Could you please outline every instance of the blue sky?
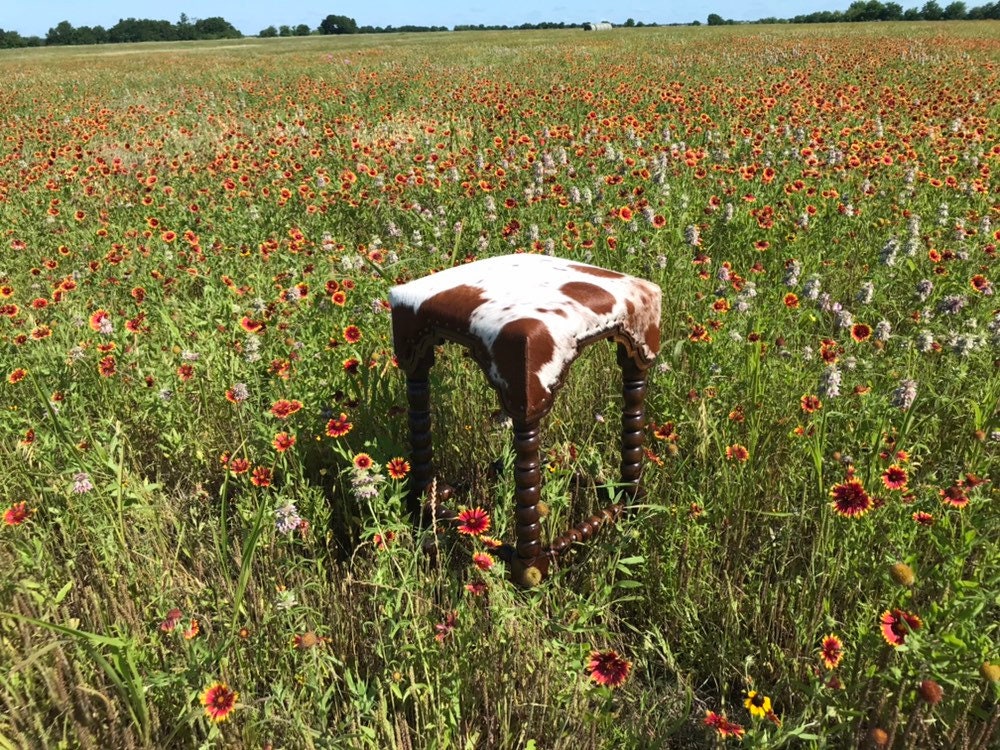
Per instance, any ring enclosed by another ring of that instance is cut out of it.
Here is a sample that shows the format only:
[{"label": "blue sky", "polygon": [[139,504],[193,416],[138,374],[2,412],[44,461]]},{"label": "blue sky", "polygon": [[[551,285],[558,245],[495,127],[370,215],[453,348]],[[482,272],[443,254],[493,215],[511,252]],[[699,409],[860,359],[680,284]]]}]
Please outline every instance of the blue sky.
[{"label": "blue sky", "polygon": [[[359,24],[377,26],[410,24],[452,26],[459,24],[497,24],[516,25],[524,22],[606,20],[620,24],[630,17],[638,21],[664,23],[705,21],[710,12],[738,20],[751,20],[771,16],[784,18],[819,10],[846,9],[851,0],[693,0],[687,2],[656,2],[652,0],[504,0],[436,0],[430,3],[419,3],[411,0],[358,0],[333,2],[320,0],[288,0],[276,3],[261,3],[244,0],[164,0],[154,3],[117,0],[0,0],[0,28],[43,37],[51,27],[65,19],[75,26],[92,25],[113,26],[119,19],[128,17],[164,19],[176,22],[183,11],[192,19],[222,16],[246,34],[253,34],[270,25],[305,23],[314,28],[330,13],[353,17]],[[922,6],[923,0],[899,3],[905,8]],[[984,3],[971,0],[969,7]]]}]

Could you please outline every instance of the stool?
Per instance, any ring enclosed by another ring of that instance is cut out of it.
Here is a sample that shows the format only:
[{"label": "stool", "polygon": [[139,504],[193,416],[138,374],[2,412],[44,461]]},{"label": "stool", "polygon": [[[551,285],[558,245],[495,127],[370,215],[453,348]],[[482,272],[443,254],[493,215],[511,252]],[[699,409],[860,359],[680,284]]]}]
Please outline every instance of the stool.
[{"label": "stool", "polygon": [[[640,501],[646,371],[659,351],[661,296],[659,287],[645,280],[586,264],[537,254],[516,254],[485,259],[442,271],[390,289],[394,352],[407,377],[408,419],[412,453],[408,509],[416,520],[421,517],[421,498],[434,479],[428,373],[434,361],[434,346],[446,340],[465,346],[497,392],[504,412],[513,421],[515,458],[515,546],[500,551],[516,581],[534,585],[546,575],[551,561],[578,542],[587,542],[601,526],[615,522],[627,506]],[[623,375],[624,412],[622,416],[621,477],[626,503],[616,503],[574,527],[543,548],[538,509],[540,494],[539,422],[552,408],[554,396],[565,380],[570,365],[586,345],[605,338],[617,342],[617,360]],[[438,487],[435,499],[447,501],[451,489]],[[455,518],[454,512],[439,511],[439,518]]]}]

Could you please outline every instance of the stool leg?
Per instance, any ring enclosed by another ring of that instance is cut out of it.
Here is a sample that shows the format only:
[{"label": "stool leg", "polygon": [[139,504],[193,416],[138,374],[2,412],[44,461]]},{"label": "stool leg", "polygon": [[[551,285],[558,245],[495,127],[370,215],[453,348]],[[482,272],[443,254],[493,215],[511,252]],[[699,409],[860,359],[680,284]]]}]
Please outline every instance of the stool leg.
[{"label": "stool leg", "polygon": [[410,436],[412,465],[411,469],[407,508],[415,523],[420,522],[421,510],[421,496],[431,483],[434,474],[431,425],[429,373],[431,362],[426,362],[407,374],[408,422]]},{"label": "stool leg", "polygon": [[540,499],[541,473],[539,459],[539,434],[538,422],[514,422],[516,555],[512,572],[516,581],[526,585],[536,585],[548,570],[548,559],[542,557],[541,529],[537,507]]},{"label": "stool leg", "polygon": [[644,403],[646,391],[646,374],[627,353],[623,345],[619,344],[617,358],[623,374],[623,391],[624,405],[622,419],[621,465],[621,481],[627,496],[625,505],[632,505],[642,501],[644,495],[641,480],[645,420]]}]

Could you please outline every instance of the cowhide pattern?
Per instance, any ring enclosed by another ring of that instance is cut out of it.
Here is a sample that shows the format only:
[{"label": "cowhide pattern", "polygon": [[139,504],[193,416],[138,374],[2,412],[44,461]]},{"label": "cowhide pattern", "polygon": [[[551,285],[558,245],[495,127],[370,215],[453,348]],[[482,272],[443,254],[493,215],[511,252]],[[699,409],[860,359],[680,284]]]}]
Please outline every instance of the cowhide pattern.
[{"label": "cowhide pattern", "polygon": [[638,366],[647,367],[659,352],[661,289],[648,281],[583,263],[543,255],[519,254],[490,258],[438,272],[390,290],[395,351],[404,369],[410,369],[434,341],[442,337],[470,345],[512,417],[532,419],[545,414],[551,406],[553,394],[584,343],[606,337],[625,341]]}]

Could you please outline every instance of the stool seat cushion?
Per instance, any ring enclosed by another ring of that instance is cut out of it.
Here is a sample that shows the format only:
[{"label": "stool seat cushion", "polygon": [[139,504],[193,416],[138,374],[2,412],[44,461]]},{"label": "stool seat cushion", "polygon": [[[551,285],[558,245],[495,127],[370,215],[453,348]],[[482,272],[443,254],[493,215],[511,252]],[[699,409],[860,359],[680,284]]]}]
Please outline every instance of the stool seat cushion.
[{"label": "stool seat cushion", "polygon": [[401,367],[411,372],[441,338],[467,345],[500,395],[505,410],[514,418],[532,420],[544,415],[551,408],[553,396],[582,347],[595,340],[611,338],[624,345],[628,355],[645,370],[659,351],[661,296],[659,287],[645,280],[580,262],[533,254],[516,254],[485,259],[442,271],[390,289],[389,299],[392,312],[394,348]]}]

